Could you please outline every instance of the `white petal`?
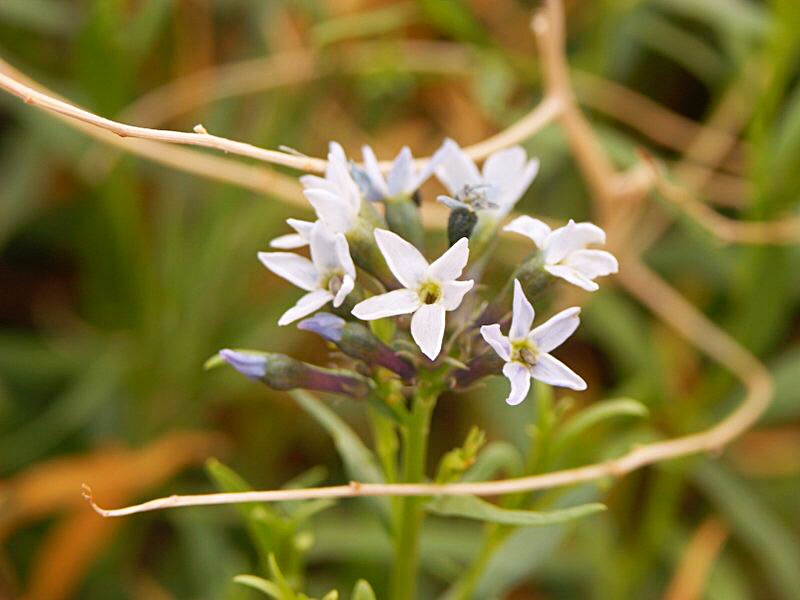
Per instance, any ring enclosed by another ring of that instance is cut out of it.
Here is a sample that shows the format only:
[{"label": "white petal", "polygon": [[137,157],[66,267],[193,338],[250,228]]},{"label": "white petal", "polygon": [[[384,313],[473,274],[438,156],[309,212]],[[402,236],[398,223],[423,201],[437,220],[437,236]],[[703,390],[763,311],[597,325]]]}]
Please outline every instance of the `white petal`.
[{"label": "white petal", "polygon": [[493,324],[480,327],[480,332],[483,338],[495,351],[504,361],[509,361],[511,356],[511,345],[507,337],[502,335],[499,324]]},{"label": "white petal", "polygon": [[426,276],[440,282],[452,281],[458,278],[462,273],[469,259],[469,251],[468,240],[466,237],[462,237],[441,256],[431,264],[427,271]]},{"label": "white petal", "polygon": [[413,186],[413,159],[410,149],[406,146],[404,146],[393,162],[392,167],[388,176],[388,185],[390,197],[394,197],[406,193]]},{"label": "white petal", "polygon": [[510,405],[517,405],[524,401],[528,394],[530,387],[530,379],[531,375],[527,367],[517,362],[507,362],[503,368],[503,373],[508,379],[511,385],[511,389],[506,401]]},{"label": "white petal", "polygon": [[452,311],[459,307],[463,299],[464,295],[472,289],[474,284],[472,280],[454,281],[445,282],[441,284],[443,296],[441,302],[447,311]]},{"label": "white petal", "polygon": [[337,144],[331,143],[331,151],[328,156],[328,169],[325,177],[334,184],[342,199],[346,204],[351,214],[357,215],[360,209],[361,196],[358,186],[351,176],[347,159],[342,148]]},{"label": "white petal", "polygon": [[295,254],[282,252],[258,252],[258,259],[272,272],[304,290],[311,291],[318,289],[319,274],[311,261],[304,257]]},{"label": "white petal", "polygon": [[571,219],[567,225],[553,231],[547,240],[545,246],[546,260],[547,264],[557,264],[574,251],[585,248],[588,244],[601,244],[605,242],[605,232],[597,226],[591,223],[576,223]]},{"label": "white petal", "polygon": [[301,220],[299,219],[290,218],[285,222],[291,227],[300,235],[306,239],[310,239],[311,232],[315,224],[315,222]]},{"label": "white petal", "polygon": [[346,238],[343,234],[337,234],[336,239],[336,249],[337,261],[343,270],[345,274],[354,279],[356,278],[356,273],[355,266],[349,251],[349,245]]},{"label": "white petal", "polygon": [[435,155],[437,166],[435,170],[436,176],[453,196],[466,185],[479,184],[482,180],[479,172],[473,161],[469,158],[453,140],[447,139]]},{"label": "white petal", "polygon": [[344,235],[331,232],[322,222],[318,222],[312,231],[310,242],[310,252],[312,261],[317,270],[321,274],[327,274],[340,268],[337,251],[337,238]]},{"label": "white petal", "polygon": [[525,236],[531,239],[538,248],[543,248],[547,239],[551,232],[550,226],[540,220],[527,216],[520,216],[504,227],[504,231],[517,233]]},{"label": "white petal", "polygon": [[280,327],[291,323],[310,314],[320,308],[331,300],[333,296],[328,290],[315,290],[301,297],[295,305],[284,313],[277,322]]},{"label": "white petal", "polygon": [[548,354],[541,354],[537,359],[536,363],[531,370],[531,375],[538,380],[550,385],[569,388],[577,391],[585,390],[587,386],[585,381],[578,375],[560,361]]},{"label": "white petal", "polygon": [[342,280],[342,283],[340,288],[333,300],[333,307],[339,307],[354,287],[354,281],[353,277],[349,275],[345,275]]},{"label": "white petal", "polygon": [[525,150],[520,146],[514,146],[493,153],[487,158],[483,166],[483,177],[485,181],[502,186],[513,181],[520,173],[524,168],[527,157]]},{"label": "white petal", "polygon": [[298,233],[285,235],[274,239],[269,243],[271,247],[282,249],[294,249],[303,247],[309,244],[311,232],[315,223],[297,219],[289,218],[286,222]]},{"label": "white petal", "polygon": [[275,238],[270,241],[270,246],[279,249],[294,249],[301,248],[308,245],[308,241],[298,234],[287,234]]},{"label": "white petal", "polygon": [[415,291],[404,289],[400,289],[383,294],[371,297],[357,304],[353,309],[352,314],[358,318],[364,320],[373,320],[396,315],[407,314],[415,311],[420,305],[419,297]]},{"label": "white petal", "polygon": [[515,279],[512,316],[511,326],[509,332],[509,340],[516,340],[526,338],[531,329],[531,326],[535,317],[535,311],[525,295],[521,285],[519,281]]},{"label": "white petal", "polygon": [[428,269],[428,263],[417,248],[396,234],[385,229],[375,229],[374,234],[375,239],[391,271],[402,285],[407,288],[416,288]]},{"label": "white petal", "polygon": [[552,275],[563,279],[570,283],[590,292],[595,291],[599,289],[599,285],[586,277],[576,270],[570,267],[562,265],[545,265],[544,269]]},{"label": "white petal", "polygon": [[346,202],[339,196],[327,190],[314,188],[316,189],[306,189],[304,193],[306,197],[312,205],[319,219],[323,221],[325,225],[333,231],[341,233],[345,233],[351,228],[352,224],[353,214]]},{"label": "white petal", "polygon": [[414,314],[411,321],[411,333],[414,340],[425,355],[433,361],[440,353],[444,335],[445,325],[445,307],[438,303],[437,304],[421,305]]},{"label": "white petal", "polygon": [[530,332],[528,339],[537,347],[539,351],[547,353],[559,346],[574,333],[580,323],[579,315],[580,311],[580,307],[573,307],[562,311],[555,315],[543,324],[538,326]]},{"label": "white petal", "polygon": [[332,182],[322,177],[315,175],[305,175],[298,178],[305,189],[323,189],[335,193],[336,191],[335,187]]},{"label": "white petal", "polygon": [[525,193],[538,173],[539,169],[539,159],[532,159],[525,165],[523,170],[514,178],[510,184],[504,186],[501,197],[495,201],[500,205],[500,209],[497,211],[501,217],[507,215],[514,207],[519,200]]},{"label": "white petal", "polygon": [[618,272],[618,261],[611,253],[600,250],[585,249],[587,250],[578,250],[568,255],[562,262],[563,265],[570,267],[578,271],[586,277],[590,279]]},{"label": "white petal", "polygon": [[376,157],[370,146],[364,145],[362,149],[364,168],[370,180],[371,184],[379,193],[384,198],[389,197],[389,189],[380,168]]},{"label": "white petal", "polygon": [[406,193],[410,194],[417,190],[423,183],[429,179],[434,172],[438,164],[440,157],[435,154],[431,159],[426,162],[423,167],[414,173],[413,181]]}]

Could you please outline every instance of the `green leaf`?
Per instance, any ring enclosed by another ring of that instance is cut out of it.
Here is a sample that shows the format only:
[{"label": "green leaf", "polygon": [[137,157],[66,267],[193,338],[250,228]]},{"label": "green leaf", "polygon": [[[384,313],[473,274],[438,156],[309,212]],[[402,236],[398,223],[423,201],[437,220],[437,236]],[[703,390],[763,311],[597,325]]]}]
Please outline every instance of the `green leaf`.
[{"label": "green leaf", "polygon": [[627,416],[634,417],[646,417],[649,413],[648,408],[638,401],[627,398],[621,398],[599,402],[579,412],[564,424],[557,435],[552,452],[552,456],[558,456],[585,432],[590,428],[604,421],[614,418]]},{"label": "green leaf", "polygon": [[603,511],[606,507],[599,503],[591,503],[568,508],[548,511],[533,511],[505,509],[473,496],[443,496],[435,499],[426,506],[427,510],[437,515],[460,517],[501,524],[523,526],[543,526],[568,522]]},{"label": "green leaf", "polygon": [[488,444],[478,456],[474,464],[462,476],[461,481],[483,481],[495,478],[499,473],[503,472],[510,477],[518,476],[522,473],[524,461],[520,452],[514,445],[504,441],[498,441]]},{"label": "green leaf", "polygon": [[[263,503],[234,504],[235,508],[245,521],[248,531],[255,546],[262,564],[266,566],[270,555],[278,550],[281,538],[290,533],[290,524],[282,522],[280,516],[276,514],[273,508]],[[217,487],[223,492],[234,493],[251,491],[252,487],[240,476],[233,470],[216,459],[212,458],[206,462],[206,471]]]},{"label": "green leaf", "polygon": [[237,583],[258,591],[277,600],[284,600],[279,587],[272,582],[260,577],[252,575],[238,575],[234,577],[234,581]]},{"label": "green leaf", "polygon": [[351,596],[351,600],[376,600],[376,596],[374,591],[370,584],[364,578],[357,581]]},{"label": "green leaf", "polygon": [[796,349],[783,353],[771,366],[771,372],[774,382],[774,398],[761,420],[763,424],[772,424],[786,422],[796,418],[800,415],[800,349]]},{"label": "green leaf", "polygon": [[796,598],[800,585],[800,546],[788,523],[782,522],[746,483],[723,465],[706,459],[695,469],[695,479],[701,488],[730,524],[739,540],[749,548],[753,560],[760,565],[776,593],[788,600]]},{"label": "green leaf", "polygon": [[294,390],[291,394],[302,408],[310,414],[331,436],[341,457],[345,464],[349,475],[360,482],[383,483],[384,479],[375,457],[349,425],[345,422],[333,411],[307,392]]},{"label": "green leaf", "polygon": [[[367,448],[359,437],[346,422],[342,420],[339,416],[309,393],[304,391],[297,390],[290,393],[302,408],[318,422],[332,437],[337,450],[345,465],[348,475],[359,482],[378,483],[384,483],[385,479],[374,454]],[[369,502],[378,508],[383,519],[388,522],[390,511],[390,504],[388,498],[370,498]]]}]

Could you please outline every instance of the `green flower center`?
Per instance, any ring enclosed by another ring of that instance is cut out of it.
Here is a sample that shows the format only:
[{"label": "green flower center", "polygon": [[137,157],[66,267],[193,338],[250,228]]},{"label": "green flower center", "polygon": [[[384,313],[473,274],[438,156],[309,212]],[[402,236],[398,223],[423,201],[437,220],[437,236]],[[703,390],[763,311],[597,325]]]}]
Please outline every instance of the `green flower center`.
[{"label": "green flower center", "polygon": [[420,300],[423,304],[434,304],[440,300],[442,296],[442,291],[440,285],[434,282],[426,282],[420,286],[418,293]]},{"label": "green flower center", "polygon": [[534,366],[538,360],[540,353],[539,349],[533,344],[526,339],[525,339],[512,342],[512,360],[523,364],[529,367]]}]

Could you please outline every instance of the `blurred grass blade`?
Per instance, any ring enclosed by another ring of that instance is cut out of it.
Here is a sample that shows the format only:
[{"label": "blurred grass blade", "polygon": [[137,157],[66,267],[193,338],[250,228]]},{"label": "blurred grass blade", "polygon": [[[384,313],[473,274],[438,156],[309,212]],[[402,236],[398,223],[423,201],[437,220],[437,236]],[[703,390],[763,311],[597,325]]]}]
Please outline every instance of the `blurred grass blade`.
[{"label": "blurred grass blade", "polygon": [[796,599],[800,586],[800,547],[789,526],[781,521],[740,478],[723,465],[706,459],[695,469],[694,476],[696,482],[710,500],[726,518],[738,539],[749,548],[753,560],[758,563],[770,582],[775,593],[787,600]]},{"label": "blurred grass blade", "polygon": [[534,511],[505,509],[473,496],[444,496],[436,499],[426,505],[428,511],[441,516],[459,517],[500,524],[522,526],[543,526],[564,523],[603,511],[606,507],[599,503],[591,503],[568,508],[546,511]]},{"label": "blurred grass blade", "polygon": [[385,7],[327,20],[314,27],[311,32],[311,37],[314,45],[320,47],[346,40],[385,35],[393,32],[412,23],[418,14],[413,2],[399,2]]}]

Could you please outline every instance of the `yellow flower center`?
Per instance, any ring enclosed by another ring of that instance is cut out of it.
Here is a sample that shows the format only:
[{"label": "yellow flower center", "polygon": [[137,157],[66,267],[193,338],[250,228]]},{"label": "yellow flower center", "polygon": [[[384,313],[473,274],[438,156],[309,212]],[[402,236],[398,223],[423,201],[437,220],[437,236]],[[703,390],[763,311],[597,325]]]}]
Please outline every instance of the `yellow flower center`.
[{"label": "yellow flower center", "polygon": [[525,339],[512,342],[512,360],[523,364],[529,367],[534,366],[538,360],[540,353],[539,349],[533,344],[526,339]]},{"label": "yellow flower center", "polygon": [[442,295],[441,287],[436,282],[426,282],[420,286],[418,292],[420,300],[423,304],[434,304],[440,300]]}]

